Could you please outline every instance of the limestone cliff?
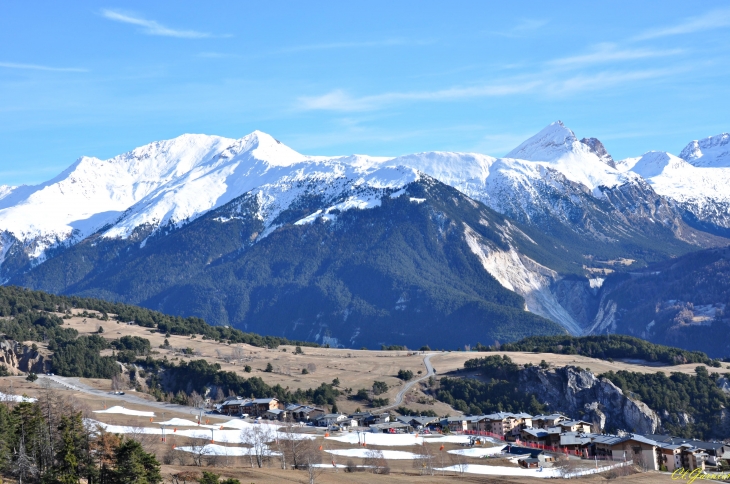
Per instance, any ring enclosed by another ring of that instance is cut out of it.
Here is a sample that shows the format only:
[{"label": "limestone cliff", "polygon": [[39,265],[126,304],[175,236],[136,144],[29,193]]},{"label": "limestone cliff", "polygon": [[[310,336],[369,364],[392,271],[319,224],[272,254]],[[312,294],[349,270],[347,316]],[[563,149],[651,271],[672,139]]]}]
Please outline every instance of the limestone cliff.
[{"label": "limestone cliff", "polygon": [[13,340],[0,340],[0,365],[5,365],[10,373],[18,374],[20,372],[29,373],[27,372],[44,373],[50,370],[50,358],[42,354],[37,350]]},{"label": "limestone cliff", "polygon": [[604,430],[622,429],[639,433],[654,433],[661,428],[661,421],[658,415],[644,403],[630,398],[623,393],[621,389],[608,380],[597,377],[591,372],[569,366],[563,368],[548,370],[537,367],[527,368],[519,373],[519,387],[524,391],[536,394],[542,403],[546,403],[551,411],[564,413],[591,422],[598,422]]}]

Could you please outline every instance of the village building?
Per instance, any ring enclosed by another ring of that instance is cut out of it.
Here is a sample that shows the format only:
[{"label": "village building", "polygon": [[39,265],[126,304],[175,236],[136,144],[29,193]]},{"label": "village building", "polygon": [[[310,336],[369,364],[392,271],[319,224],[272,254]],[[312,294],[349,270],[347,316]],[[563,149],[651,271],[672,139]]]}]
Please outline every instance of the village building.
[{"label": "village building", "polygon": [[546,428],[553,427],[557,426],[561,422],[565,420],[569,420],[567,417],[561,414],[553,414],[549,415],[539,415],[532,417],[532,428]]},{"label": "village building", "polygon": [[284,405],[276,398],[262,398],[260,399],[254,399],[244,403],[241,407],[242,412],[254,417],[263,417],[268,411],[276,409],[285,409]]},{"label": "village building", "polygon": [[307,405],[293,404],[285,406],[285,410],[289,413],[288,417],[297,422],[313,422],[326,413],[322,408]]},{"label": "village building", "polygon": [[452,432],[462,432],[468,430],[468,417],[448,417],[440,421],[441,428],[448,428]]},{"label": "village building", "polygon": [[412,426],[406,423],[398,421],[393,421],[395,422],[390,422],[378,424],[374,424],[370,426],[370,432],[375,433],[409,433],[414,430]]},{"label": "village building", "polygon": [[565,432],[578,432],[587,433],[591,432],[592,424],[581,420],[564,420],[559,422],[558,426]]},{"label": "village building", "polygon": [[252,401],[251,399],[246,399],[239,397],[235,397],[237,398],[227,400],[222,403],[219,408],[219,413],[230,416],[237,415],[242,415],[246,412],[243,411],[243,406],[248,403]]},{"label": "village building", "polygon": [[593,440],[594,448],[593,455],[610,458],[614,460],[621,460],[626,461],[631,460],[636,464],[642,465],[649,470],[659,470],[658,454],[657,449],[659,444],[655,441],[639,435],[628,434],[623,436],[609,435],[601,435],[595,436]]}]

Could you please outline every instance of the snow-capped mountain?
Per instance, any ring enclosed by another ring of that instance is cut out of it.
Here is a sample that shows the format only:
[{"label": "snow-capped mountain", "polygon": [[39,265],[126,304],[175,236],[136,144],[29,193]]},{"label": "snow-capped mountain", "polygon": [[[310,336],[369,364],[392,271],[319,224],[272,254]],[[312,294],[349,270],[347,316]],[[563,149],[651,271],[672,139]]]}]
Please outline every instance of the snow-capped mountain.
[{"label": "snow-capped mountain", "polygon": [[725,133],[700,140],[694,140],[687,145],[682,151],[679,156],[693,165],[699,167],[730,167],[730,134]]},{"label": "snow-capped mountain", "polygon": [[[426,200],[409,195],[406,188],[436,180],[460,191],[477,208],[476,200],[509,219],[483,223],[498,228],[504,243],[484,242],[474,224],[440,230],[459,235],[486,272],[504,287],[523,297],[526,308],[577,334],[597,323],[586,306],[605,276],[622,264],[643,264],[697,248],[723,245],[727,240],[685,224],[686,212],[710,223],[725,223],[718,212],[727,212],[728,197],[722,198],[726,184],[717,174],[725,168],[695,166],[670,154],[655,152],[616,163],[600,141],[594,138],[579,138],[560,121],[551,124],[500,159],[477,153],[429,152],[392,157],[348,156],[328,157],[303,155],[258,130],[238,140],[204,135],[188,135],[147,145],[108,160],[83,157],[54,179],[38,186],[0,187],[0,265],[3,280],[59,292],[101,290],[106,284],[97,273],[117,279],[127,270],[114,260],[124,252],[141,258],[151,242],[150,255],[159,252],[160,241],[194,223],[197,238],[204,228],[246,219],[246,242],[236,250],[246,251],[285,227],[338,223],[344,211],[382,207],[386,201],[405,197],[417,205]],[[697,142],[696,160],[722,159],[722,136]],[[176,277],[168,276],[144,294],[175,284]],[[561,272],[590,277],[591,283],[564,279]],[[49,284],[42,274],[65,274]],[[442,215],[432,214],[436,224],[445,223]],[[211,263],[231,248],[209,257]]]},{"label": "snow-capped mountain", "polygon": [[683,210],[692,221],[713,232],[726,234],[726,229],[730,228],[730,135],[723,134],[689,143],[678,157],[669,153],[660,151],[651,151],[639,157],[622,160],[617,164],[619,170],[634,173],[645,179],[658,194],[672,201]]},{"label": "snow-capped mountain", "polygon": [[52,180],[37,186],[0,187],[0,230],[2,234],[2,253],[3,257],[16,243],[24,245],[24,250],[30,258],[42,260],[46,250],[60,244],[71,244],[82,240],[104,226],[115,222],[124,212],[160,187],[164,186],[191,172],[234,141],[216,136],[184,135],[172,140],[153,143],[107,160],[89,157],[82,157]]}]

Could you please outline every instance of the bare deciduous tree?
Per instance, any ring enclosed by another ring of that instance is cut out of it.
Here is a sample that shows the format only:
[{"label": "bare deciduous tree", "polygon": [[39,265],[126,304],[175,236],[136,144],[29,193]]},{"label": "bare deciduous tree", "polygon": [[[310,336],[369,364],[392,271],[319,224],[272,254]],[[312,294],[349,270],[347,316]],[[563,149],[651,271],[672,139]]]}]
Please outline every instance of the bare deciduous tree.
[{"label": "bare deciduous tree", "polygon": [[308,476],[309,484],[315,484],[316,479],[324,472],[324,468],[319,465],[322,463],[322,452],[319,448],[319,445],[313,440],[308,439],[302,442],[305,444],[301,447],[300,457],[301,462],[300,468],[306,469]]},{"label": "bare deciduous tree", "polygon": [[238,346],[231,348],[231,359],[235,361],[239,361],[243,359],[245,356],[245,352],[243,348]]},{"label": "bare deciduous tree", "polygon": [[[259,468],[263,467],[264,462],[268,462],[268,460],[271,455],[271,450],[268,444],[276,439],[276,436],[268,425],[259,424],[245,428],[241,433],[242,441],[251,446],[249,453],[252,459],[255,459],[256,463]],[[252,461],[253,468],[253,460]]]},{"label": "bare deciduous tree", "polygon": [[191,439],[190,448],[194,465],[201,467],[203,466],[203,462],[206,456],[210,454],[211,452],[209,447],[207,447],[208,439],[204,438],[196,437]]},{"label": "bare deciduous tree", "polygon": [[301,455],[306,446],[305,440],[312,440],[307,438],[302,439],[302,434],[296,431],[300,427],[290,418],[288,418],[280,429],[279,436],[280,447],[284,450],[286,461],[289,461],[291,467],[297,469],[301,467],[303,461]]},{"label": "bare deciduous tree", "polygon": [[189,401],[192,406],[196,408],[200,408],[203,406],[204,400],[202,396],[196,391],[194,391],[190,394],[189,399]]},{"label": "bare deciduous tree", "polygon": [[419,471],[421,475],[434,475],[434,456],[431,448],[427,445],[415,445],[412,452],[417,456],[413,461],[413,467]]},{"label": "bare deciduous tree", "polygon": [[364,460],[364,466],[369,469],[372,473],[377,474],[390,474],[390,469],[385,459],[382,451],[374,449],[369,449],[366,453]]}]

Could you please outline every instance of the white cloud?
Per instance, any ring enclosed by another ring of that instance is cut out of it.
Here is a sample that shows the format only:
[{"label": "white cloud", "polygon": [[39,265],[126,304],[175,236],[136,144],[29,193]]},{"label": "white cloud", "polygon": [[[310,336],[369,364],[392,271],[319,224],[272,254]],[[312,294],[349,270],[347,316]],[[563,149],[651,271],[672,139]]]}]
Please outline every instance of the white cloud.
[{"label": "white cloud", "polygon": [[313,44],[306,44],[282,48],[277,52],[294,52],[318,50],[327,50],[338,49],[357,48],[380,47],[407,45],[426,45],[432,43],[432,41],[416,41],[396,38],[394,39],[374,40],[370,41],[350,42],[337,42]]},{"label": "white cloud", "polygon": [[549,23],[549,19],[532,19],[522,18],[517,23],[507,30],[493,30],[486,33],[506,37],[521,37],[531,32],[537,31]]},{"label": "white cloud", "polygon": [[657,69],[655,70],[648,70],[613,72],[607,71],[589,75],[578,75],[564,80],[560,80],[546,84],[545,93],[555,95],[571,94],[580,91],[592,91],[601,90],[619,85],[634,83],[638,81],[667,77],[676,75],[679,71],[675,69]]},{"label": "white cloud", "polygon": [[430,101],[450,100],[479,97],[486,97],[503,96],[522,93],[532,90],[539,84],[534,81],[523,83],[514,83],[468,87],[457,87],[434,91],[394,92],[360,97],[354,97],[341,90],[334,90],[321,96],[305,97],[299,97],[300,108],[308,110],[355,111],[363,111],[377,109],[396,102],[425,100]]},{"label": "white cloud", "polygon": [[347,112],[378,110],[397,103],[413,101],[444,101],[475,98],[510,96],[530,93],[548,96],[561,96],[583,91],[592,91],[659,78],[672,76],[679,72],[675,69],[657,69],[653,70],[621,71],[608,71],[585,75],[576,75],[565,79],[543,72],[519,79],[505,79],[496,84],[468,87],[454,87],[446,89],[431,91],[393,92],[357,97],[351,95],[339,88],[319,96],[303,96],[298,99],[298,108],[304,110],[313,110]]},{"label": "white cloud", "polygon": [[730,9],[722,9],[708,12],[700,16],[690,18],[679,24],[672,26],[648,30],[635,37],[634,40],[645,40],[668,36],[686,34],[726,27],[730,26]]},{"label": "white cloud", "polygon": [[211,37],[211,34],[207,33],[190,30],[180,30],[169,28],[153,20],[149,20],[112,10],[103,10],[102,15],[106,18],[115,21],[139,26],[144,28],[143,32],[149,35],[153,35],[182,38],[191,38],[191,39]]},{"label": "white cloud", "polygon": [[680,49],[663,50],[641,49],[625,49],[618,48],[616,44],[608,43],[603,43],[597,45],[591,53],[556,59],[547,62],[548,65],[561,66],[579,66],[588,64],[605,63],[619,61],[640,59],[656,57],[665,57],[679,54],[684,51]]},{"label": "white cloud", "polygon": [[32,64],[13,63],[5,62],[0,62],[0,67],[5,68],[15,69],[32,70],[49,71],[60,72],[88,72],[88,69],[78,68],[73,68],[55,67]]}]

